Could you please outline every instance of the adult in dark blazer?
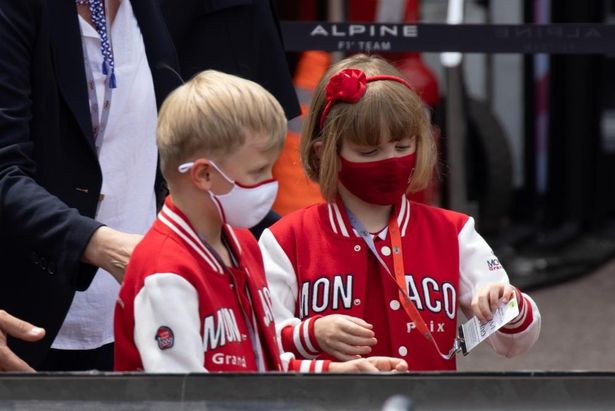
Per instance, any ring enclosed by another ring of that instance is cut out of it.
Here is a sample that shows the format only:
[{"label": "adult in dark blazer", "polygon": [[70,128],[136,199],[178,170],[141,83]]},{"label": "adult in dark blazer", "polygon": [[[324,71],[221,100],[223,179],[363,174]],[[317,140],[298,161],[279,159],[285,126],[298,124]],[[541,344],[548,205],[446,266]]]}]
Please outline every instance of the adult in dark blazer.
[{"label": "adult in dark blazer", "polygon": [[275,7],[271,0],[180,0],[161,0],[163,13],[178,53],[182,76],[187,79],[202,70],[213,69],[245,78],[256,82],[273,94],[283,107],[288,120],[300,115],[300,109],[288,67]]},{"label": "adult in dark blazer", "polygon": [[[9,348],[35,368],[43,361],[65,317],[76,290],[87,289],[97,268],[83,261],[90,261],[113,271],[112,252],[121,253],[122,239],[100,238],[101,224],[94,220],[102,181],[101,171],[94,148],[79,24],[74,0],[0,0],[0,299],[0,307],[15,316],[44,328],[47,335],[38,343],[9,340]],[[172,70],[177,70],[176,55],[156,2],[149,0],[130,0],[141,31],[152,76],[158,106],[180,82]],[[162,184],[157,183],[157,194],[164,195]]]},{"label": "adult in dark blazer", "polygon": [[[271,0],[181,0],[181,4],[176,0],[162,0],[163,13],[178,53],[182,76],[186,79],[203,70],[212,69],[239,76],[256,82],[273,94],[282,106],[288,120],[300,115],[300,108],[287,63],[275,6]],[[271,211],[259,224],[250,230],[258,238],[263,230],[280,217]]]}]

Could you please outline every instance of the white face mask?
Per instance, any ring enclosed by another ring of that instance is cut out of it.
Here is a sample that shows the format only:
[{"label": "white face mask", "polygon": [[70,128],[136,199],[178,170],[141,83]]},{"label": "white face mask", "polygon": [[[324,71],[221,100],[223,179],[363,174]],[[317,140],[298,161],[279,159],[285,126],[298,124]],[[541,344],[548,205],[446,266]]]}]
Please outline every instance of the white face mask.
[{"label": "white face mask", "polygon": [[[208,162],[230,183],[233,184],[233,188],[227,194],[217,195],[210,191],[209,193],[220,214],[222,221],[238,228],[250,228],[258,224],[267,214],[271,209],[276,197],[278,188],[278,182],[273,179],[267,180],[255,185],[247,186],[234,181],[225,175],[220,168],[211,161]],[[179,165],[178,170],[181,173],[185,173],[194,165],[193,161]]]}]

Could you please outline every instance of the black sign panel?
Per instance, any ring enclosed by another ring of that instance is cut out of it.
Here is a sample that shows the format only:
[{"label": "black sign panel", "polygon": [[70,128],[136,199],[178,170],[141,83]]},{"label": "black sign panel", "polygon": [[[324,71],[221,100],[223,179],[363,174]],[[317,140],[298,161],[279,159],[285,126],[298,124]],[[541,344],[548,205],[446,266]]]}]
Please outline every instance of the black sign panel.
[{"label": "black sign panel", "polygon": [[399,52],[406,51],[429,52],[501,53],[512,53],[531,54],[538,53],[561,54],[615,54],[615,25],[569,24],[529,25],[498,25],[476,24],[449,25],[443,24],[408,24],[307,22],[283,21],[281,25],[286,49],[290,51],[321,50],[325,51],[364,52]]}]

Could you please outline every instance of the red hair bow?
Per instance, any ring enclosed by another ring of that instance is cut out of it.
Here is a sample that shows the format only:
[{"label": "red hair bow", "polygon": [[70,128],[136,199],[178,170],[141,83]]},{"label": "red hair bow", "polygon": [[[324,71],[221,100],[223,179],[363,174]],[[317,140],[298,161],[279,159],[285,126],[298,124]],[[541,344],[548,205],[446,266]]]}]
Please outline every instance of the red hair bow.
[{"label": "red hair bow", "polygon": [[325,98],[327,103],[321,115],[320,128],[321,128],[328,113],[335,102],[340,101],[351,103],[357,103],[365,93],[367,80],[365,73],[361,70],[357,69],[344,69],[331,77],[326,87],[326,94]]},{"label": "red hair bow", "polygon": [[342,70],[331,77],[325,89],[327,94],[325,96],[326,104],[321,116],[320,123],[320,129],[322,129],[325,119],[334,103],[341,101],[348,103],[355,103],[359,101],[365,93],[367,84],[369,82],[377,80],[392,80],[403,84],[411,90],[413,89],[408,82],[401,78],[387,75],[381,75],[373,76],[368,78],[362,70],[356,69],[348,68]]}]

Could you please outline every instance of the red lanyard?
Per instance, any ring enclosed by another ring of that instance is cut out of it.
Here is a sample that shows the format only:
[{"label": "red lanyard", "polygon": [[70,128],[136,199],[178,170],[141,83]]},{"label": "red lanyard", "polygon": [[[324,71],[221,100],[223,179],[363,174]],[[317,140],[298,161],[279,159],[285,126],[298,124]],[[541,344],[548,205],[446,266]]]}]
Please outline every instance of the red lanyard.
[{"label": "red lanyard", "polygon": [[428,340],[432,342],[436,350],[443,359],[450,360],[452,357],[460,348],[458,338],[455,342],[448,354],[443,354],[432,335],[427,325],[409,296],[409,292],[405,278],[405,272],[403,258],[403,253],[401,237],[398,223],[394,213],[392,213],[389,221],[388,228],[392,248],[394,275],[378,253],[375,247],[372,236],[367,231],[359,220],[347,209],[346,209],[350,222],[353,227],[363,239],[376,258],[398,287],[399,299],[401,304],[409,318],[413,321],[418,331]]},{"label": "red lanyard", "polygon": [[434,340],[426,324],[416,307],[409,297],[405,275],[400,231],[396,220],[393,215],[390,220],[388,227],[393,255],[393,265],[396,283],[398,287],[399,299],[406,313],[415,324],[418,331],[428,340]]}]

